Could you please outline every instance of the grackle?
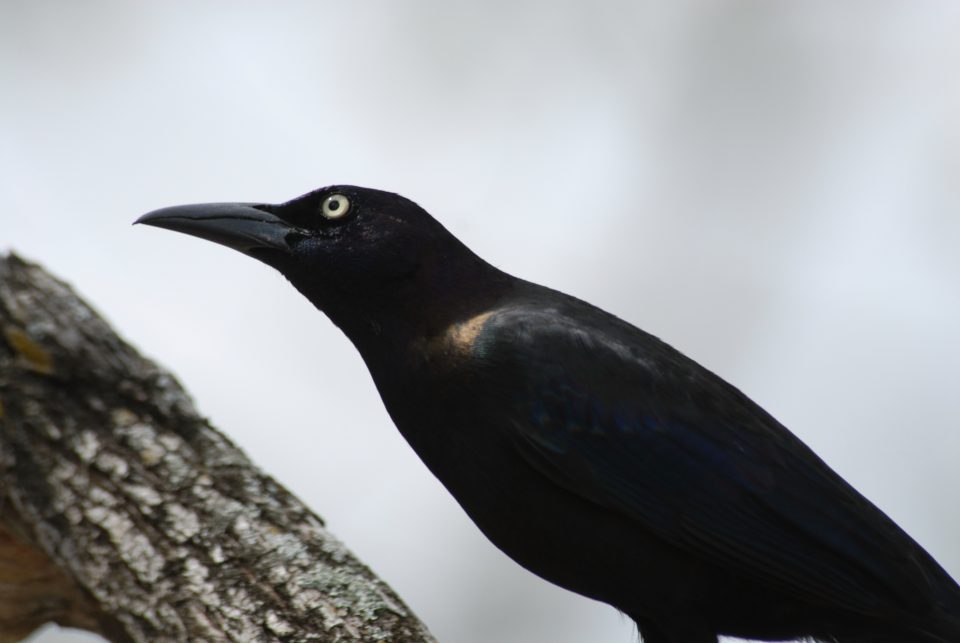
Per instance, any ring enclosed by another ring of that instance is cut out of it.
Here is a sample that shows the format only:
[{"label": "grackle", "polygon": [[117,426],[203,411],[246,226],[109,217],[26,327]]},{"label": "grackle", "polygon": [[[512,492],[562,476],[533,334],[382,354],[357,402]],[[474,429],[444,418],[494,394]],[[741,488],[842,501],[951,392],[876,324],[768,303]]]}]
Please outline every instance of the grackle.
[{"label": "grackle", "polygon": [[581,300],[511,276],[483,261],[416,204],[396,194],[350,186],[333,186],[278,204],[225,203],[178,206],[147,213],[137,222],[195,235],[238,250],[274,267],[348,336],[363,357],[390,415],[405,438],[483,532],[498,547],[526,569],[558,585],[609,604],[633,618],[647,643],[716,643],[718,634],[773,641],[804,637],[838,643],[960,643],[960,588],[927,552],[768,413],[727,382],[653,336]]}]

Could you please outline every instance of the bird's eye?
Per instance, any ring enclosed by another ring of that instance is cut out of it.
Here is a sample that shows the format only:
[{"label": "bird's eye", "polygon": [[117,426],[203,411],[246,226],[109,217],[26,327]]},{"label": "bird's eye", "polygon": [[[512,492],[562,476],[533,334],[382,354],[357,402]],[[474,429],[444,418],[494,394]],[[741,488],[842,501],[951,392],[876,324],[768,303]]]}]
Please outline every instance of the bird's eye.
[{"label": "bird's eye", "polygon": [[347,214],[350,208],[350,202],[348,198],[341,194],[334,194],[326,198],[322,204],[322,215],[328,219],[337,219],[341,218]]}]

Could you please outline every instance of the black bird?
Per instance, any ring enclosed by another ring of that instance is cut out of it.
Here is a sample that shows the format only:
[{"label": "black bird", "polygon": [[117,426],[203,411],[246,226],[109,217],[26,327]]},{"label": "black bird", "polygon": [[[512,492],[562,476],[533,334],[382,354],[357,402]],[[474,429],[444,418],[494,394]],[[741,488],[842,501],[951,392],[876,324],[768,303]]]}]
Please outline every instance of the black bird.
[{"label": "black bird", "polygon": [[178,206],[150,212],[137,221],[201,237],[243,252],[275,268],[346,333],[365,360],[388,411],[401,433],[489,539],[522,566],[555,584],[610,604],[633,618],[647,643],[715,643],[719,634],[766,640],[812,639],[842,643],[960,642],[960,588],[929,554],[877,508],[857,492],[781,424],[729,383],[649,334],[581,300],[511,276],[483,261],[415,203],[393,193],[334,185],[278,205],[233,203]]}]

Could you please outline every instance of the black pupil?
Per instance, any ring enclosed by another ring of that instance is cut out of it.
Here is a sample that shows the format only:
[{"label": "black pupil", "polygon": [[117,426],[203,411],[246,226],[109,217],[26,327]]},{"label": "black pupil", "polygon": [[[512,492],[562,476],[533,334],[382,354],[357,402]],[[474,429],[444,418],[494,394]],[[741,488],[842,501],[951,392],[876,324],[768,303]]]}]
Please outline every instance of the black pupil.
[{"label": "black pupil", "polygon": [[328,204],[328,209],[332,211],[335,211],[339,209],[341,204],[339,199],[331,199],[329,203]]}]

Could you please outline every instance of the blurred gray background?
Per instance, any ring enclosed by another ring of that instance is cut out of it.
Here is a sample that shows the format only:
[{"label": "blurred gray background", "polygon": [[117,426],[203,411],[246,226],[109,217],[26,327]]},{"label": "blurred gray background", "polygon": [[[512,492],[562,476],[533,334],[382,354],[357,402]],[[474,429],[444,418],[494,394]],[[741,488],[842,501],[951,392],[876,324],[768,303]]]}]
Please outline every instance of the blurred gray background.
[{"label": "blurred gray background", "polygon": [[[960,73],[960,4],[946,0],[768,2],[680,0],[657,2],[174,2],[2,0],[0,10],[0,248],[14,249],[71,281],[132,342],[175,372],[214,422],[327,520],[332,530],[400,592],[443,642],[573,643],[634,641],[634,627],[614,610],[560,590],[525,572],[487,543],[393,429],[360,358],[337,330],[270,269],[227,249],[157,229],[130,227],[133,218],[159,206],[201,201],[282,201],[325,184],[346,182],[397,191],[418,201],[484,257],[508,271],[587,299],[658,335],[733,382],[773,413],[932,552],[954,576],[960,575]],[[37,639],[50,642],[80,637],[50,628]]]}]

